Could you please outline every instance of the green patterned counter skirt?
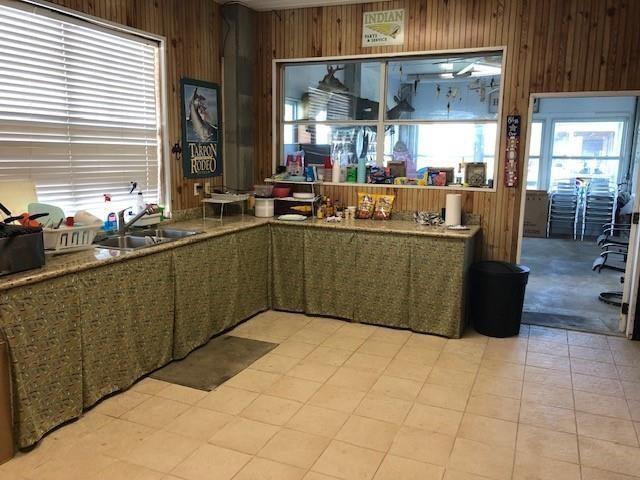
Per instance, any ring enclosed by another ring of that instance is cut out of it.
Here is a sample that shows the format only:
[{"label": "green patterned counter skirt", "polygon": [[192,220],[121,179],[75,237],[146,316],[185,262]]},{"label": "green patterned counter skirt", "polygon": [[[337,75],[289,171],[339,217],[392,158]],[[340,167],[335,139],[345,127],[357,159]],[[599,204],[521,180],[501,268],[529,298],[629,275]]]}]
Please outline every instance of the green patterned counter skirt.
[{"label": "green patterned counter skirt", "polygon": [[177,248],[173,250],[175,270],[175,294],[176,302],[173,347],[173,358],[179,359],[183,358],[196,348],[206,343],[211,337],[232,327],[255,314],[268,309],[270,305],[269,296],[269,229],[267,225],[260,227],[212,238],[196,244]]},{"label": "green patterned counter skirt", "polygon": [[461,336],[465,324],[466,280],[468,270],[473,260],[474,245],[473,236],[455,238],[388,232],[377,232],[355,229],[314,226],[273,224],[271,228],[272,248],[272,308],[341,318],[369,324],[408,329],[418,332],[457,338]]},{"label": "green patterned counter skirt", "polygon": [[[37,443],[47,431],[75,418],[106,395],[130,387],[137,379],[175,359],[181,359],[216,335],[269,308],[342,318],[349,320],[459,338],[464,328],[466,275],[473,258],[473,235],[454,237],[402,231],[372,231],[389,227],[380,223],[334,228],[310,221],[302,224],[267,223],[245,226],[172,247],[153,250],[37,282],[0,291],[0,331],[9,345],[12,375],[15,437],[20,449]],[[416,229],[409,223],[402,228]]]},{"label": "green patterned counter skirt", "polygon": [[13,402],[15,437],[18,447],[27,447],[37,442],[46,432],[67,421],[79,417],[83,410],[83,392],[80,300],[77,275],[69,275],[45,282],[14,289],[7,292],[0,292],[0,325],[9,345],[13,391]]},{"label": "green patterned counter skirt", "polygon": [[9,347],[12,375],[15,439],[19,448],[31,447],[53,428],[79,417],[83,411],[107,395],[127,388],[140,378],[174,359],[182,358],[213,336],[270,307],[269,289],[270,267],[269,226],[265,224],[163,251],[144,255],[0,292],[0,333],[6,337]]},{"label": "green patterned counter skirt", "polygon": [[172,361],[174,302],[174,287],[173,268],[171,252],[166,251],[78,273],[79,279],[82,351],[83,407],[90,407],[106,395],[129,387],[140,377]]}]

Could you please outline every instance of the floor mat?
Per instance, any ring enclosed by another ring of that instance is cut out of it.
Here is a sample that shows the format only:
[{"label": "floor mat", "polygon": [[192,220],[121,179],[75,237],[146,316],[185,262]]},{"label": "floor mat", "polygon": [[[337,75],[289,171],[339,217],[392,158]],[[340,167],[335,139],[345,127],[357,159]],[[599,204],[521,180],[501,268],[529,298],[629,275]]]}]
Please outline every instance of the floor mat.
[{"label": "floor mat", "polygon": [[213,339],[203,346],[195,350],[182,360],[174,361],[150,375],[152,378],[201,390],[210,391],[245,369],[251,364],[277,346],[277,344],[228,335],[224,335]]},{"label": "floor mat", "polygon": [[580,316],[541,312],[535,312],[523,311],[522,323],[527,324],[589,332],[596,332],[606,334],[617,334],[617,332],[613,332],[600,320],[596,318],[588,318]]}]

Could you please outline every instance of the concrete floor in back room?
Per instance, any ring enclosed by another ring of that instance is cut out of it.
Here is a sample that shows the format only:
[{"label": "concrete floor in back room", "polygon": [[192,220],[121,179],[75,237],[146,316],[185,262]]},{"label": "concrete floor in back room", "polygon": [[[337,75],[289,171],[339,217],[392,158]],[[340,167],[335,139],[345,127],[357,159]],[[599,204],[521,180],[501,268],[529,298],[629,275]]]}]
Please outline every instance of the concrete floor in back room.
[{"label": "concrete floor in back room", "polygon": [[521,264],[529,266],[531,270],[525,296],[523,322],[548,326],[608,334],[618,334],[619,308],[600,301],[597,296],[603,291],[620,291],[623,287],[619,280],[623,273],[604,268],[600,274],[591,270],[592,263],[601,251],[594,240],[576,241],[569,239],[523,238]]}]

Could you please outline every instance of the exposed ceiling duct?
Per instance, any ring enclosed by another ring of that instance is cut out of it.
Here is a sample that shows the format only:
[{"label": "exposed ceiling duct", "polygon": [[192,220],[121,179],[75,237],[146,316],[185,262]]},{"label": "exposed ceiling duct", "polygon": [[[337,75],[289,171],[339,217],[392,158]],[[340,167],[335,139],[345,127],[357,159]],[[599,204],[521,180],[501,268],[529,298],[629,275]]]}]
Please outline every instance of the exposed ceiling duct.
[{"label": "exposed ceiling duct", "polygon": [[253,19],[255,12],[239,3],[223,6],[224,28],[224,63],[223,94],[224,116],[223,123],[224,147],[224,181],[227,188],[233,191],[246,191],[251,189],[253,184],[254,147],[253,142],[253,69],[255,58],[255,51]]}]

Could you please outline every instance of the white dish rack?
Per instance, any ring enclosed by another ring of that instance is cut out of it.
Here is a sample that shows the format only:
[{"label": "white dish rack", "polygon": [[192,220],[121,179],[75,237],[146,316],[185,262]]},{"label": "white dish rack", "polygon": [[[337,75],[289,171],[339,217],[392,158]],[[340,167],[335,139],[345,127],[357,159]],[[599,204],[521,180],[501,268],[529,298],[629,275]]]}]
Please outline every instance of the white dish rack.
[{"label": "white dish rack", "polygon": [[43,228],[44,248],[52,253],[67,253],[73,251],[84,250],[93,248],[92,243],[96,234],[100,229],[101,225],[92,225],[90,226],[78,226],[70,227],[62,226],[58,229],[48,228]]}]

